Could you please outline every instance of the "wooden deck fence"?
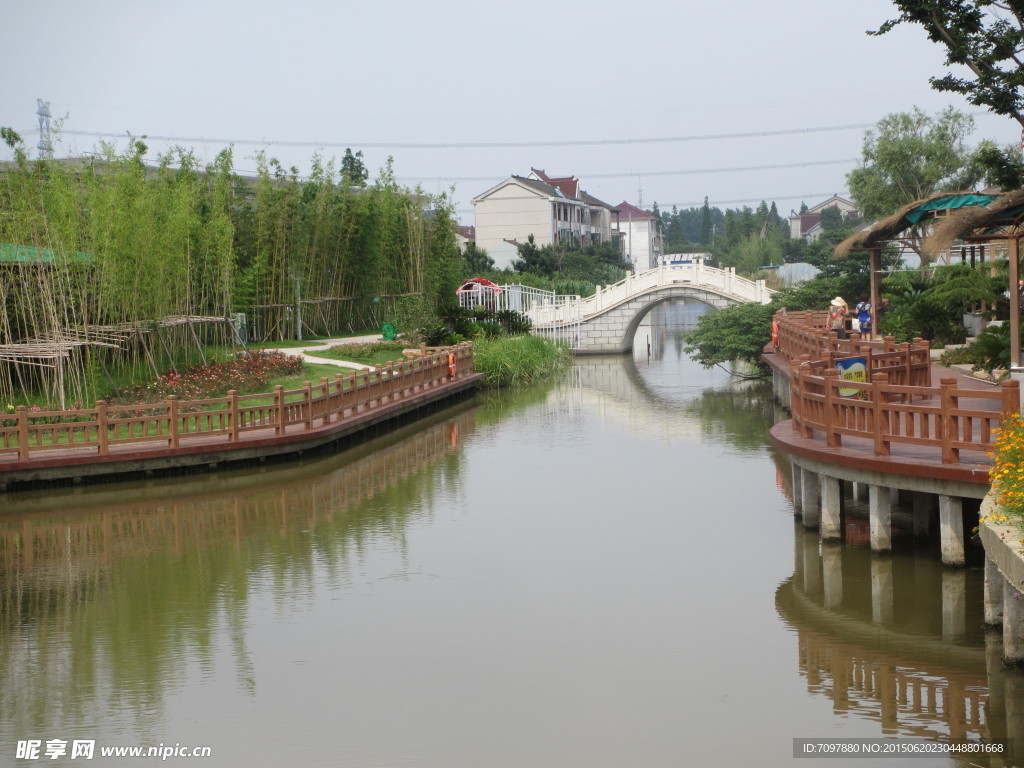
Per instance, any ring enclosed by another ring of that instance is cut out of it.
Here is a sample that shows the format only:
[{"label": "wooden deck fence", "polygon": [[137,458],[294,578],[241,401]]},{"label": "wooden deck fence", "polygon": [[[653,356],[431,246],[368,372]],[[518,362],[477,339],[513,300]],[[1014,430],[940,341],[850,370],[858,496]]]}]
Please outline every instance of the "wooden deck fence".
[{"label": "wooden deck fence", "polygon": [[788,361],[810,361],[816,369],[834,368],[837,360],[864,356],[869,379],[875,373],[888,373],[891,382],[912,386],[929,386],[931,382],[930,344],[925,340],[917,338],[910,342],[896,344],[892,336],[877,340],[872,340],[852,331],[847,339],[839,339],[836,333],[825,328],[827,312],[806,311],[775,315],[779,326],[779,343],[777,352]]},{"label": "wooden deck fence", "polygon": [[[39,411],[20,405],[13,414],[0,414],[0,471],[5,463],[26,462],[56,451],[107,455],[117,448],[139,444],[161,444],[174,451],[186,443],[238,442],[242,433],[261,433],[266,436],[282,436],[291,431],[307,432],[324,425],[333,424],[473,373],[472,345],[466,342],[455,347],[424,349],[423,355],[335,376],[333,380],[322,377],[317,385],[306,381],[300,389],[286,391],[279,385],[270,393],[240,395],[232,389],[225,397],[185,401],[173,395],[158,403],[114,406],[98,400],[94,408],[57,411]],[[448,353],[454,354],[454,371],[449,364]]]},{"label": "wooden deck fence", "polygon": [[[824,328],[824,313],[807,312],[775,318],[779,323],[779,354],[788,359],[793,429],[804,438],[813,438],[815,430],[821,432],[828,447],[840,447],[845,435],[871,441],[876,456],[890,456],[893,444],[937,448],[943,463],[959,463],[961,451],[990,452],[994,443],[993,435],[1005,419],[1020,412],[1019,382],[1010,380],[994,388],[978,389],[958,386],[956,377],[942,378],[937,387],[931,385],[928,343],[918,339],[908,344],[893,344],[891,337],[876,343],[856,337],[842,341]],[[867,381],[842,380],[835,362],[852,357],[865,357]],[[975,456],[972,463],[987,463],[984,457]]]}]

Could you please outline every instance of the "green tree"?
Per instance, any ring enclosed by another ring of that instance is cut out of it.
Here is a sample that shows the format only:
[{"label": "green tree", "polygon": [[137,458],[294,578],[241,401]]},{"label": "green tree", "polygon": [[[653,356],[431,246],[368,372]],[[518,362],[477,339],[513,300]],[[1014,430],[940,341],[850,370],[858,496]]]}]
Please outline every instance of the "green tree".
[{"label": "green tree", "polygon": [[994,113],[1012,118],[1024,127],[1024,70],[1020,56],[1024,43],[1024,5],[1018,0],[893,0],[900,16],[885,22],[869,35],[885,34],[900,24],[917,24],[924,29],[929,39],[946,48],[946,66],[964,66],[971,72],[972,77],[958,77],[950,73],[929,79],[934,90],[962,94],[971,104],[988,107]]},{"label": "green tree", "polygon": [[882,119],[875,130],[865,132],[862,151],[862,166],[847,174],[848,186],[860,212],[867,218],[876,219],[889,215],[908,203],[945,190],[959,190],[971,186],[978,180],[976,176],[965,178],[963,170],[970,165],[970,153],[965,140],[973,129],[973,119],[949,107],[934,118],[915,107],[912,112],[891,114]]},{"label": "green tree", "polygon": [[475,243],[469,243],[463,253],[463,259],[465,266],[464,276],[469,277],[476,276],[481,273],[493,271],[495,263],[494,260],[488,255],[486,250],[482,248],[478,248]]},{"label": "green tree", "polygon": [[861,214],[867,219],[878,219],[890,215],[906,204],[942,191],[957,191],[974,187],[983,175],[966,144],[966,139],[974,127],[973,118],[949,108],[932,118],[917,107],[911,112],[891,114],[882,119],[875,130],[866,131],[864,139],[862,166],[847,174],[847,184]]},{"label": "green tree", "polygon": [[369,175],[363,160],[363,153],[361,150],[353,154],[350,148],[346,148],[341,165],[341,171],[343,182],[351,186],[366,187]]},{"label": "green tree", "polygon": [[701,212],[700,242],[706,245],[711,243],[713,222],[707,195],[705,196]]}]

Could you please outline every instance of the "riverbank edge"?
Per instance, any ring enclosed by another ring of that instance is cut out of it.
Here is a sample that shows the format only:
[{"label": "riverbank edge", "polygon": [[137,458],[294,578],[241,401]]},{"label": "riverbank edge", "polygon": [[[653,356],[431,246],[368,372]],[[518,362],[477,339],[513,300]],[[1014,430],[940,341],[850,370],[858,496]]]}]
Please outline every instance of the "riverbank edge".
[{"label": "riverbank edge", "polygon": [[251,438],[229,446],[221,442],[184,446],[176,449],[164,448],[136,450],[129,454],[62,456],[44,460],[33,460],[30,466],[6,466],[0,474],[0,492],[92,482],[105,482],[212,471],[224,466],[233,466],[299,458],[312,451],[324,450],[340,442],[357,441],[373,435],[397,421],[409,420],[422,410],[432,411],[474,395],[484,378],[483,373],[473,373],[435,389],[423,391],[400,401],[384,405],[346,419],[299,433]]},{"label": "riverbank edge", "polygon": [[[1005,579],[1019,592],[1024,593],[1024,531],[1014,525],[993,523],[989,521],[982,524],[979,529],[979,534],[987,556],[996,566]],[[997,492],[991,489],[982,502],[979,515],[983,518],[1000,514],[1001,508],[996,500]]]}]

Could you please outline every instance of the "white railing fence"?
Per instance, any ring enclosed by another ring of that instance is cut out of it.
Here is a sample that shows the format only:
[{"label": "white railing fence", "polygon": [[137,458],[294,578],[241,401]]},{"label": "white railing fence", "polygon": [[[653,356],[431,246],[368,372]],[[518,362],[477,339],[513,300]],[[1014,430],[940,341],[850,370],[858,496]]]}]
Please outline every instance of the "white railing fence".
[{"label": "white railing fence", "polygon": [[572,349],[580,346],[580,323],[637,295],[675,284],[689,284],[723,294],[742,302],[768,303],[773,292],[765,286],[765,280],[754,281],[735,274],[735,268],[721,269],[707,266],[701,263],[662,266],[636,274],[631,274],[617,283],[607,286],[598,286],[594,295],[582,299],[578,296],[565,295],[521,285],[503,285],[500,292],[468,292],[459,295],[461,305],[469,308],[482,305],[495,310],[512,309],[529,317],[533,326],[532,333],[567,342]]},{"label": "white railing fence", "polygon": [[561,295],[554,292],[517,284],[500,286],[500,292],[486,291],[470,291],[459,294],[460,305],[471,309],[480,305],[496,311],[513,310],[529,318],[532,324],[532,333],[566,343],[572,348],[578,348],[580,343],[580,297],[576,295]]}]

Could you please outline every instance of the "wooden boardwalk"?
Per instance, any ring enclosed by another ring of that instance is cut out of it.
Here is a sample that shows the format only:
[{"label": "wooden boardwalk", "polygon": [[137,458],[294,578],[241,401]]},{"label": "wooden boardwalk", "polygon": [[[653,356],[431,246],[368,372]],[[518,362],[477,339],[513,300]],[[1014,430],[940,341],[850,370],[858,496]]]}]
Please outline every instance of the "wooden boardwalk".
[{"label": "wooden boardwalk", "polygon": [[366,431],[476,389],[483,376],[472,371],[472,346],[467,344],[449,350],[357,372],[290,391],[277,387],[271,394],[240,396],[233,392],[226,397],[182,402],[173,396],[157,404],[112,408],[101,402],[94,408],[68,412],[31,412],[23,408],[15,414],[0,416],[0,489],[59,481],[76,481],[95,476],[149,474],[211,467],[224,463],[258,460],[311,450]]},{"label": "wooden boardwalk", "polygon": [[[1017,381],[995,385],[969,377],[959,369],[943,367],[927,360],[927,345],[917,342],[903,345],[857,339],[839,340],[819,327],[817,313],[802,313],[779,324],[779,347],[767,347],[762,358],[774,371],[778,380],[788,382],[791,419],[775,424],[770,433],[775,444],[788,453],[813,461],[894,475],[959,481],[988,486],[995,434],[1004,419],[1019,412],[1020,396]],[[866,381],[843,381],[834,367],[835,360],[855,356],[864,357],[867,363]]]}]

